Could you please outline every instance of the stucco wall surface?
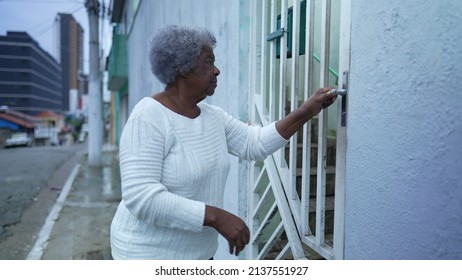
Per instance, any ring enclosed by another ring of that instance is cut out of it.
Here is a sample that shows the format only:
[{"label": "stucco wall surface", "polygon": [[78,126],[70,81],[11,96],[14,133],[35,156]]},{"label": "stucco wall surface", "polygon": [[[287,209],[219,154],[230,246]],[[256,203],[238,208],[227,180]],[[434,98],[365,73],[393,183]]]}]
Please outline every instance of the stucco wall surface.
[{"label": "stucco wall surface", "polygon": [[462,3],[457,0],[434,1],[428,0],[400,0],[380,1],[352,0],[351,59],[350,88],[348,100],[348,129],[345,235],[345,259],[462,259],[462,90]]}]

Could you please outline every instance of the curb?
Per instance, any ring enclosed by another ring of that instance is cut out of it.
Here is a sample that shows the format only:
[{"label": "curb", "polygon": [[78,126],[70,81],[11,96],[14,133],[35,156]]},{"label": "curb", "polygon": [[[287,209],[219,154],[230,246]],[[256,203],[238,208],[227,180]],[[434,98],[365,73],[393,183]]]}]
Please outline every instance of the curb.
[{"label": "curb", "polygon": [[37,239],[34,245],[25,260],[40,260],[47,245],[56,220],[58,219],[64,203],[81,166],[80,164],[76,164],[68,178],[64,186],[62,191],[49,214],[43,226],[40,231]]}]

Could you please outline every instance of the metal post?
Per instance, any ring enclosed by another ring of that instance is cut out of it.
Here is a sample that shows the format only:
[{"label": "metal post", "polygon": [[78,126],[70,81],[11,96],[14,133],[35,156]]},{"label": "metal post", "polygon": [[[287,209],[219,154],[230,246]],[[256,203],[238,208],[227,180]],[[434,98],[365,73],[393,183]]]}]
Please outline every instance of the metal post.
[{"label": "metal post", "polygon": [[[309,226],[310,219],[309,215],[310,203],[310,187],[311,165],[311,119],[303,127],[303,142],[302,165],[302,184],[301,207],[302,235],[308,237],[309,235],[313,236]],[[304,92],[304,100],[308,99],[311,94],[313,79],[313,57],[312,55],[314,47],[314,0],[306,1],[306,10],[305,43],[306,47],[305,56],[305,69]]]},{"label": "metal post", "polygon": [[[323,246],[325,241],[325,209],[326,187],[327,154],[327,110],[323,110],[319,115],[318,140],[318,158],[317,173],[316,216],[316,246]],[[329,65],[330,43],[330,32],[331,10],[331,0],[323,0],[321,4],[321,41],[320,39],[321,47],[320,76],[320,86],[324,87],[328,86]]]},{"label": "metal post", "polygon": [[[346,174],[347,129],[343,122],[339,120],[337,127],[337,149],[335,179],[335,197],[334,228],[333,253],[335,259],[344,259],[345,223],[345,208]],[[350,69],[350,45],[351,13],[351,0],[343,0],[341,3],[341,11],[339,53],[339,73],[344,73],[347,75],[339,75],[339,87],[346,89],[348,89],[348,78],[347,74]],[[346,102],[346,97],[342,96],[338,102],[338,113],[341,119],[343,119],[342,108]]]},{"label": "metal post", "polygon": [[90,166],[98,166],[102,164],[103,125],[102,116],[102,99],[100,83],[101,78],[100,74],[99,63],[99,2],[96,0],[86,0],[85,7],[87,8],[89,20],[89,56],[90,62],[89,71],[89,119],[88,162]]}]

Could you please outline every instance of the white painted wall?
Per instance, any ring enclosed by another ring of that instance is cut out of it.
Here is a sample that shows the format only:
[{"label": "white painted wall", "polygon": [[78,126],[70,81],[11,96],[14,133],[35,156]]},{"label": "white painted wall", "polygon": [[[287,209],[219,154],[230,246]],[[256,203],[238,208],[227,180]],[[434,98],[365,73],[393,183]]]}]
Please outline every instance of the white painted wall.
[{"label": "white painted wall", "polygon": [[[248,56],[248,52],[243,54],[239,46],[244,45],[245,35],[240,34],[240,1],[220,0],[179,0],[163,1],[146,0],[141,2],[140,6],[128,38],[129,84],[129,111],[131,111],[137,102],[144,97],[162,91],[164,87],[151,72],[148,57],[148,45],[152,36],[160,27],[170,24],[185,24],[205,27],[214,33],[217,39],[217,47],[215,48],[216,64],[221,71],[218,81],[218,87],[213,97],[207,99],[206,102],[219,106],[232,115],[239,118],[239,105],[246,104],[248,93],[241,91],[243,85],[240,76],[241,59]],[[239,162],[237,158],[231,157],[231,168],[225,194],[225,209],[236,214],[238,213],[238,186],[239,182],[238,169]],[[229,253],[229,248],[224,239],[220,237],[220,247],[215,259],[226,259],[233,258]]]},{"label": "white painted wall", "polygon": [[378,1],[356,0],[352,2],[351,67],[349,98],[345,236],[345,259],[462,259],[462,91],[462,3],[458,0],[435,1],[431,0],[400,0]]}]

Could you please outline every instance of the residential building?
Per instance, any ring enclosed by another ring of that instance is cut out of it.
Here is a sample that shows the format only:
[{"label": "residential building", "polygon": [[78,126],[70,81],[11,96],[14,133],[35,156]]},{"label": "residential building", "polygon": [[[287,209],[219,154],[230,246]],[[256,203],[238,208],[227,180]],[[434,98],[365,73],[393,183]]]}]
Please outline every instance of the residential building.
[{"label": "residential building", "polygon": [[0,108],[0,147],[3,147],[7,138],[8,138],[14,133],[18,132],[27,133],[28,136],[32,138],[34,135],[35,130],[39,124],[39,119],[33,116],[10,109],[8,106],[2,105]]},{"label": "residential building", "polygon": [[52,110],[58,113],[62,113],[62,105],[61,66],[54,58],[41,48],[37,42],[25,32],[16,32],[8,31],[6,36],[0,36],[0,105],[8,106],[12,110],[33,115],[45,110]]},{"label": "residential building", "polygon": [[59,145],[59,134],[65,126],[64,120],[64,116],[57,114],[52,111],[44,111],[39,114],[35,116],[39,121],[34,134],[36,140],[41,139],[46,145],[48,142],[53,145]]},{"label": "residential building", "polygon": [[[215,52],[217,67],[221,70],[215,95],[203,101],[219,106],[235,117],[255,125],[264,125],[278,120],[305,100],[316,88],[329,86],[348,90],[347,96],[338,96],[336,105],[324,110],[298,133],[287,146],[261,162],[245,162],[231,156],[231,168],[225,191],[225,209],[245,219],[251,230],[251,240],[241,258],[256,259],[462,259],[462,205],[461,146],[462,130],[460,119],[462,103],[456,88],[462,88],[462,54],[461,50],[462,6],[458,1],[411,0],[407,1],[325,0],[302,1],[298,0],[176,0],[168,1],[112,0],[111,6],[120,34],[126,36],[128,68],[126,86],[129,113],[139,100],[164,89],[150,71],[148,49],[149,41],[155,31],[168,24],[182,24],[206,27],[214,33],[218,42]],[[225,240],[220,238],[220,247],[214,259],[233,259]]]}]

